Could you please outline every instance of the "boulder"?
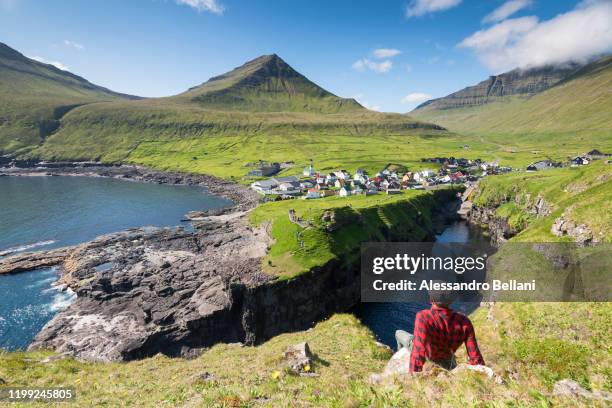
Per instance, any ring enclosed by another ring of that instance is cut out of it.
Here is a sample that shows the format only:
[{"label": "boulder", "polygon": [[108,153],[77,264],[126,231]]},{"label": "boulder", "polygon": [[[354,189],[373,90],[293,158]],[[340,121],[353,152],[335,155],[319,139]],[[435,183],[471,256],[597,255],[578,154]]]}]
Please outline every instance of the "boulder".
[{"label": "boulder", "polygon": [[592,392],[587,390],[575,381],[568,379],[564,379],[555,383],[553,389],[553,395],[563,397],[567,397],[575,399],[579,397],[581,398],[612,401],[612,393],[603,391]]},{"label": "boulder", "polygon": [[313,356],[310,350],[308,343],[304,342],[288,347],[284,354],[283,358],[288,368],[295,373],[299,374],[304,373],[311,373],[314,371],[313,366]]},{"label": "boulder", "polygon": [[382,374],[383,377],[387,377],[395,375],[400,375],[409,374],[410,359],[411,351],[405,348],[402,348],[394,354],[389,361]]}]

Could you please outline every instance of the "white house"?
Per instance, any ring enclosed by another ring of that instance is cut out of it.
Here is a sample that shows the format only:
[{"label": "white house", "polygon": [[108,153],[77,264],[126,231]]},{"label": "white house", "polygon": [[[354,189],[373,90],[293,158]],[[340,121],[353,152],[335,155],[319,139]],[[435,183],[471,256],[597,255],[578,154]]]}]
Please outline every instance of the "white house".
[{"label": "white house", "polygon": [[316,173],[312,163],[312,160],[310,164],[310,165],[303,170],[303,175],[307,177],[313,177]]},{"label": "white house", "polygon": [[367,183],[368,179],[368,177],[364,174],[360,174],[358,173],[354,175],[353,179],[354,181],[364,185]]},{"label": "white house", "polygon": [[423,170],[414,174],[414,180],[418,182],[422,182],[429,178],[433,177],[435,176],[435,172],[431,170]]},{"label": "white house", "polygon": [[339,196],[344,197],[346,197],[351,195],[351,191],[348,187],[344,186],[339,190]]}]

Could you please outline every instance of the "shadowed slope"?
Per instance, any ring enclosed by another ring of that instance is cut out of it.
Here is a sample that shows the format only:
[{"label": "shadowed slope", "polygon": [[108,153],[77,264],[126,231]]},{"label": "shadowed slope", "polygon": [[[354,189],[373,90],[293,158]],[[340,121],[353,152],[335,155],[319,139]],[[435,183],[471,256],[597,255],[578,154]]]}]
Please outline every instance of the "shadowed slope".
[{"label": "shadowed slope", "polygon": [[46,64],[30,59],[4,44],[0,43],[0,152],[12,152],[21,148],[41,143],[45,137],[59,127],[59,119],[68,111],[76,106],[93,102],[132,98],[131,96],[117,93],[91,83],[83,78],[66,71],[61,70],[52,65]]}]

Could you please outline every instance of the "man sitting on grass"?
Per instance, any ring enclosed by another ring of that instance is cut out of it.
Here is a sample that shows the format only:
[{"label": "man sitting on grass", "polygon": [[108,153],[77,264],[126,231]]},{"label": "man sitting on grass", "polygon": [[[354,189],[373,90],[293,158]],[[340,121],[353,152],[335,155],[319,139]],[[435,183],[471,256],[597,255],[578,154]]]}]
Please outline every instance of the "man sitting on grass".
[{"label": "man sitting on grass", "polygon": [[454,311],[450,308],[452,301],[452,293],[448,291],[430,291],[430,300],[432,305],[430,309],[420,311],[416,315],[413,335],[400,329],[396,333],[396,340],[399,348],[404,347],[411,350],[409,372],[421,372],[425,361],[429,360],[448,370],[452,370],[457,365],[454,354],[461,344],[465,343],[470,365],[485,365],[484,360],[479,350],[473,326],[469,318],[462,314]]}]

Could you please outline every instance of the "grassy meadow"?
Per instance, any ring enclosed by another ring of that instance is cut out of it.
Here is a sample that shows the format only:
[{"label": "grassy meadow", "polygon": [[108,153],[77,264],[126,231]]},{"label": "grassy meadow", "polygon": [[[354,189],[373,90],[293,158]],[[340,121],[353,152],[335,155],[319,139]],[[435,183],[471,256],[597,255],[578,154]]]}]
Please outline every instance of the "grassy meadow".
[{"label": "grassy meadow", "polygon": [[[376,344],[371,332],[352,315],[338,314],[316,325],[312,330],[279,335],[259,346],[249,347],[219,343],[194,360],[172,359],[161,356],[125,363],[87,363],[70,359],[46,360],[54,355],[48,352],[0,353],[0,376],[8,386],[75,386],[78,406],[151,406],[261,407],[419,407],[424,405],[450,407],[568,407],[583,406],[606,407],[605,402],[556,397],[552,395],[552,386],[558,379],[571,378],[593,391],[610,390],[612,386],[609,340],[611,307],[609,303],[497,303],[492,311],[482,307],[471,315],[486,363],[504,380],[501,384],[475,373],[463,373],[453,377],[435,371],[405,379],[399,379],[384,386],[373,386],[368,381],[370,374],[382,372],[391,352]],[[282,354],[287,347],[306,340],[315,356],[314,377],[293,376],[282,364]],[[458,351],[458,362],[465,361],[465,349]],[[211,375],[209,381],[199,377],[205,372]],[[66,406],[63,402],[39,406]],[[30,404],[11,404],[18,407]]]},{"label": "grassy meadow", "polygon": [[[314,200],[293,200],[267,203],[259,206],[250,213],[250,220],[255,225],[270,223],[269,230],[274,241],[269,252],[262,262],[265,271],[283,279],[289,279],[314,267],[322,266],[333,259],[348,263],[358,262],[360,243],[370,241],[381,241],[401,237],[406,240],[423,241],[431,229],[431,213],[437,199],[455,194],[455,190],[450,189],[431,192],[407,190],[397,195],[386,195],[343,197],[332,197]],[[295,210],[296,216],[309,226],[304,227],[290,221],[288,215],[289,208]],[[326,213],[333,217],[332,221],[323,217]]]}]

